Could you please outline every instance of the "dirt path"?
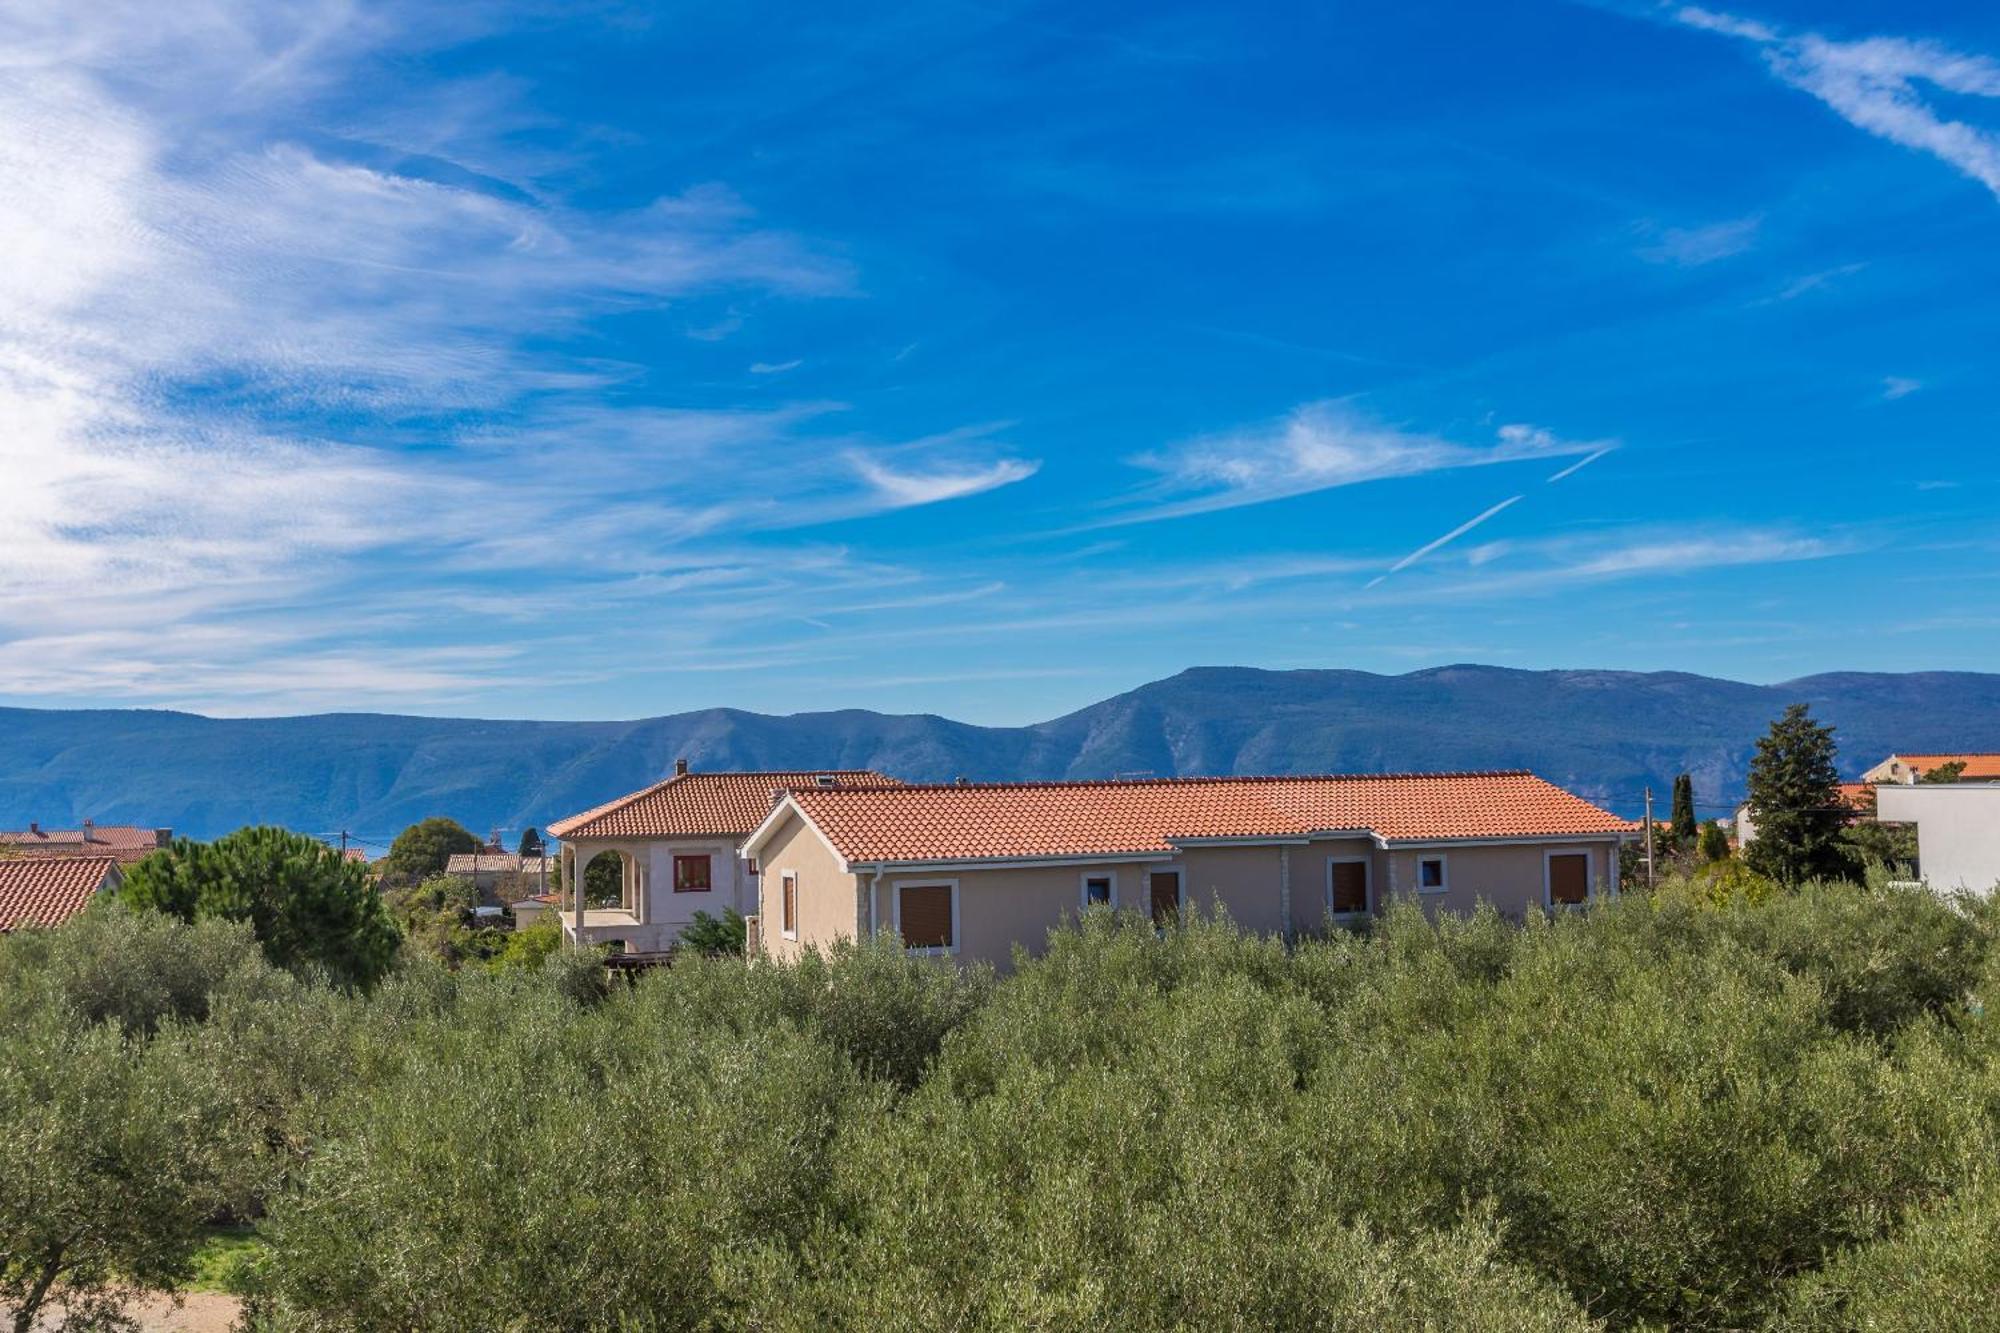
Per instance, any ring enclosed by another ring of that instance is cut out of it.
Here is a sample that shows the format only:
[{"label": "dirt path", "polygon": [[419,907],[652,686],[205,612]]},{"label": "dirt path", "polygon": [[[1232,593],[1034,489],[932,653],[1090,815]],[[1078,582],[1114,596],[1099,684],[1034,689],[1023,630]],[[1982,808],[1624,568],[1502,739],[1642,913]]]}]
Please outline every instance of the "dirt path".
[{"label": "dirt path", "polygon": [[188,1293],[179,1309],[166,1297],[149,1297],[133,1302],[130,1309],[145,1333],[226,1333],[233,1327],[239,1311],[239,1303],[236,1297],[212,1292]]},{"label": "dirt path", "polygon": [[[127,1312],[137,1321],[141,1333],[231,1333],[240,1310],[237,1297],[215,1292],[188,1293],[178,1307],[168,1295],[151,1295],[132,1299],[126,1305]],[[58,1307],[44,1307],[34,1326],[38,1333],[59,1328],[63,1319],[63,1311]],[[11,1322],[12,1309],[0,1309]]]}]

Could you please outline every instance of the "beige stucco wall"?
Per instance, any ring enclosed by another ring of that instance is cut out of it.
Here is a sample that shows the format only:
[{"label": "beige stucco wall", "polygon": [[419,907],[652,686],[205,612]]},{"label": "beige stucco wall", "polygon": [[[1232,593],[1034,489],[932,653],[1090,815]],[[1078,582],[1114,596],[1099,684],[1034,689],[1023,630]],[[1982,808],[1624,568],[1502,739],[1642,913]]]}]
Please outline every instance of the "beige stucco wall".
[{"label": "beige stucco wall", "polygon": [[884,931],[895,929],[897,892],[899,885],[954,882],[958,885],[958,956],[1006,965],[1017,941],[1033,953],[1043,952],[1049,930],[1065,919],[1073,921],[1081,914],[1083,875],[1112,875],[1118,908],[1144,910],[1148,901],[1146,873],[1156,867],[1134,861],[1084,867],[1076,864],[930,872],[886,871],[874,896],[876,929]]},{"label": "beige stucco wall", "polygon": [[[854,874],[842,871],[830,848],[797,819],[788,819],[764,848],[763,924],[769,956],[789,959],[805,947],[826,945],[861,928],[896,929],[897,889],[904,884],[951,883],[957,887],[957,957],[1007,966],[1017,942],[1034,955],[1044,951],[1049,930],[1080,915],[1085,875],[1112,875],[1119,910],[1147,911],[1151,873],[1176,868],[1183,876],[1184,899],[1206,915],[1221,907],[1240,928],[1272,934],[1282,930],[1281,882],[1288,877],[1293,931],[1318,931],[1328,926],[1328,863],[1334,857],[1365,857],[1369,865],[1371,907],[1379,915],[1395,895],[1412,899],[1433,915],[1441,911],[1470,914],[1481,900],[1516,918],[1546,902],[1546,854],[1553,850],[1587,854],[1594,894],[1606,891],[1615,868],[1615,845],[1606,843],[1545,843],[1381,850],[1368,838],[1325,839],[1310,844],[1186,848],[1169,860],[1018,866],[980,869],[900,870]],[[779,873],[792,868],[799,872],[799,940],[784,940],[779,933]],[[1418,859],[1435,854],[1446,858],[1447,886],[1442,893],[1417,893]]]},{"label": "beige stucco wall", "polygon": [[[843,871],[833,850],[796,815],[788,815],[760,849],[760,901],[758,909],[765,954],[777,960],[792,959],[807,947],[827,947],[840,937],[855,937],[859,923],[856,875]],[[787,870],[798,873],[796,939],[786,938],[782,930],[782,877]]]}]

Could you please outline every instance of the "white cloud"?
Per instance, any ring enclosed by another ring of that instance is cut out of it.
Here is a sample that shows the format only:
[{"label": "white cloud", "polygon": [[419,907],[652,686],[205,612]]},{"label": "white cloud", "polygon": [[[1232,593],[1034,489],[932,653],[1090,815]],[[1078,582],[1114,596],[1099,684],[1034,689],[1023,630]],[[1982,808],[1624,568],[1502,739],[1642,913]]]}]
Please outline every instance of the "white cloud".
[{"label": "white cloud", "polygon": [[1637,579],[1682,577],[1708,571],[1818,560],[1851,554],[1863,548],[1855,539],[1838,536],[1808,536],[1773,528],[1668,532],[1643,526],[1499,544],[1500,549],[1474,548],[1462,559],[1463,569],[1449,568],[1425,581],[1418,579],[1383,595],[1398,601],[1488,601],[1496,597],[1532,595],[1587,584]]},{"label": "white cloud", "polygon": [[1151,493],[1152,507],[1110,520],[1119,524],[1214,511],[1373,481],[1476,466],[1595,453],[1606,447],[1604,441],[1570,441],[1542,427],[1515,423],[1500,427],[1491,444],[1469,445],[1384,424],[1343,403],[1326,401],[1303,405],[1279,423],[1201,439],[1132,460],[1160,477]]},{"label": "white cloud", "polygon": [[899,470],[866,453],[855,450],[847,455],[853,468],[890,507],[902,507],[927,504],[966,497],[1024,480],[1034,474],[1040,465],[1036,462],[1005,457],[982,465],[925,471]]},{"label": "white cloud", "polygon": [[1894,401],[1908,396],[1921,390],[1924,386],[1923,381],[1912,378],[1892,375],[1883,378],[1882,398],[1887,401]]},{"label": "white cloud", "polygon": [[1691,228],[1670,228],[1657,230],[1655,239],[1637,252],[1650,262],[1687,267],[1702,266],[1746,251],[1754,245],[1762,220],[1761,216],[1750,216]]},{"label": "white cloud", "polygon": [[794,359],[778,363],[760,362],[753,363],[749,368],[750,373],[758,375],[770,375],[781,374],[797,368],[803,365],[803,359]]},{"label": "white cloud", "polygon": [[[745,535],[967,493],[1033,464],[970,465],[950,441],[899,446],[891,483],[857,477],[843,456],[874,444],[853,432],[821,439],[839,404],[705,410],[617,404],[603,390],[640,381],[643,368],[549,350],[603,315],[686,303],[696,326],[745,322],[732,293],[807,300],[851,293],[853,275],[716,183],[680,183],[647,205],[618,211],[576,209],[536,178],[546,148],[518,149],[497,129],[534,121],[504,80],[356,89],[376,69],[504,15],[332,0],[12,4],[0,18],[0,478],[0,695],[134,698],[230,711],[338,701],[336,692],[407,705],[470,695],[477,684],[525,680],[514,655],[568,632],[537,592],[559,582],[575,608],[699,600],[727,565],[758,570],[684,621],[721,640],[738,605],[773,613],[882,578],[841,551],[748,548]],[[502,573],[521,614],[494,653],[493,587]],[[566,664],[601,660],[587,642]]]},{"label": "white cloud", "polygon": [[2000,63],[1985,56],[1960,52],[1930,41],[1880,37],[1843,41],[1812,33],[1790,33],[1765,24],[1689,5],[1674,13],[1679,23],[1751,42],[1759,48],[1768,67],[1779,79],[1817,98],[1855,126],[1884,139],[1935,156],[2000,196],[2000,133],[1945,116],[1928,98],[1924,89],[1973,97],[2000,98]]}]

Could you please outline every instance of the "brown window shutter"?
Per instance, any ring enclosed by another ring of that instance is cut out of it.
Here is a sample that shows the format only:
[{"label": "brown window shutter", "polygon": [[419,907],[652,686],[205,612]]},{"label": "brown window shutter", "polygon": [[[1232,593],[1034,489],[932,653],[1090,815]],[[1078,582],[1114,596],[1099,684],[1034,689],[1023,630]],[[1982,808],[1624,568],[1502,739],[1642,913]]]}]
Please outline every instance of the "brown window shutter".
[{"label": "brown window shutter", "polygon": [[1587,901],[1589,884],[1589,858],[1586,853],[1551,855],[1548,870],[1551,901],[1557,904],[1579,904]]},{"label": "brown window shutter", "polygon": [[785,932],[792,933],[796,931],[796,906],[797,880],[794,874],[787,873],[782,878],[782,927]]},{"label": "brown window shutter", "polygon": [[951,899],[953,891],[949,885],[907,885],[900,888],[899,928],[905,946],[909,948],[951,948],[953,944]]},{"label": "brown window shutter", "polygon": [[1337,914],[1354,914],[1367,912],[1367,864],[1362,861],[1333,863],[1331,875],[1331,910]]}]

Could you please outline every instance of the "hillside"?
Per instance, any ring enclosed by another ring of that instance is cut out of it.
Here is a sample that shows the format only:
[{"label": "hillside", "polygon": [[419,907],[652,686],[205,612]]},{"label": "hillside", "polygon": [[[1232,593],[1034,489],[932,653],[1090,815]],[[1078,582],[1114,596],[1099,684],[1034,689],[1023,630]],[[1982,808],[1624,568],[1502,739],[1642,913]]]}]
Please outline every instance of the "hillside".
[{"label": "hillside", "polygon": [[1393,676],[1338,670],[1193,669],[1040,724],[1012,728],[972,726],[933,716],[846,711],[776,717],[722,708],[625,722],[492,721],[366,714],[227,720],[164,711],[0,709],[0,827],[95,821],[165,826],[207,837],[255,820],[382,839],[423,815],[447,813],[475,828],[538,826],[655,779],[683,755],[699,768],[871,767],[908,779],[1029,778],[1526,767],[1623,812],[1635,812],[1645,783],[1663,792],[1675,771],[1692,771],[1700,800],[1719,807],[1738,798],[1755,739],[1786,704],[1803,700],[1840,731],[1844,772],[1852,775],[1894,749],[2000,749],[2000,675],[1964,673],[1830,673],[1765,687],[1687,674],[1452,666]]}]

